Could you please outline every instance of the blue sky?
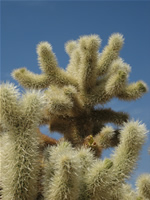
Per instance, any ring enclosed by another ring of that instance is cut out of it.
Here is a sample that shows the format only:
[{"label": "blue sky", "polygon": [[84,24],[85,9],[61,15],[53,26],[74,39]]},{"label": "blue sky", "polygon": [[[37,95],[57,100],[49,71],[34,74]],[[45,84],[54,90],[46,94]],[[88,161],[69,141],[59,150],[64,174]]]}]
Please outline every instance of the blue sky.
[{"label": "blue sky", "polygon": [[[76,40],[82,35],[97,34],[102,38],[102,44],[100,50],[100,52],[107,43],[108,38],[112,33],[117,32],[122,33],[125,39],[125,43],[120,55],[127,63],[131,65],[132,71],[130,75],[129,82],[134,82],[138,80],[144,80],[150,87],[150,80],[149,76],[150,72],[150,7],[150,1],[2,1],[1,4],[1,80],[13,82],[17,85],[18,83],[11,78],[10,74],[14,68],[26,67],[33,72],[40,73],[40,71],[37,63],[36,46],[40,41],[46,41],[50,42],[57,57],[59,64],[62,68],[65,68],[69,59],[64,50],[64,44],[69,40]],[[111,106],[115,111],[125,111],[130,113],[131,118],[137,119],[145,123],[150,131],[150,94],[148,93],[138,100],[134,102],[125,102],[116,100],[112,100],[107,106],[107,107]],[[150,146],[150,134],[141,154],[141,158],[138,163],[138,167],[133,176],[130,182],[133,183],[138,175],[145,172],[150,172],[150,157],[148,154],[148,146]],[[103,156],[108,156],[111,150],[107,150]],[[52,136],[56,137],[59,136],[55,134]],[[43,129],[47,133],[47,129]]]}]

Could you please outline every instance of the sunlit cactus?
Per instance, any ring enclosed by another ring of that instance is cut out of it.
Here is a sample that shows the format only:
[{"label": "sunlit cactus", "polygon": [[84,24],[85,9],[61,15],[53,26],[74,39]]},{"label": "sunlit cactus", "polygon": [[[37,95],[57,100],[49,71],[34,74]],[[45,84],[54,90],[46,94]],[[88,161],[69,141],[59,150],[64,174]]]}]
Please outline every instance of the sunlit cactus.
[{"label": "sunlit cactus", "polygon": [[140,197],[147,200],[150,199],[150,174],[144,174],[139,177],[138,176],[137,185],[138,192]]},{"label": "sunlit cactus", "polygon": [[[101,40],[98,35],[83,36],[75,41],[71,40],[65,44],[65,49],[70,58],[68,66],[64,69],[60,68],[55,55],[52,50],[52,46],[47,42],[40,42],[37,47],[38,61],[42,74],[35,74],[24,68],[13,70],[12,75],[27,91],[21,96],[14,85],[6,83],[1,85],[0,92],[0,134],[1,140],[0,159],[2,166],[2,175],[0,179],[0,186],[2,189],[2,199],[5,200],[117,200],[137,200],[150,199],[149,194],[149,175],[143,175],[137,181],[137,190],[134,191],[126,182],[135,168],[142,146],[145,141],[147,131],[144,124],[137,121],[129,121],[129,114],[122,111],[118,112],[103,106],[114,98],[127,101],[135,100],[143,96],[148,90],[147,86],[143,81],[139,81],[129,84],[128,79],[131,67],[120,58],[119,54],[124,42],[123,35],[116,33],[111,35],[106,46],[102,52],[99,52]],[[58,132],[62,134],[62,138],[58,141],[42,134],[39,127],[43,125],[48,125],[50,132]],[[112,147],[116,149],[110,158],[100,159],[104,149]],[[106,124],[112,123],[118,126],[116,130],[112,127]]]},{"label": "sunlit cactus", "polygon": [[[138,122],[132,122],[125,123],[121,131],[121,140],[119,145],[110,159],[105,159],[102,161],[94,157],[93,152],[85,148],[77,149],[77,150],[72,148],[69,143],[64,142],[60,142],[57,147],[49,147],[46,151],[47,156],[45,162],[45,174],[43,178],[43,182],[45,187],[44,194],[46,200],[50,199],[57,200],[63,199],[70,200],[80,199],[84,200],[94,200],[92,199],[101,200],[105,199],[109,200],[114,199],[118,200],[125,199],[123,190],[125,189],[124,184],[124,180],[129,177],[132,171],[135,167],[139,154],[139,152],[145,140],[147,131],[144,126]],[[148,193],[149,190],[147,186],[149,186],[149,178],[146,179],[144,188]],[[130,199],[132,199],[132,195]]]},{"label": "sunlit cactus", "polygon": [[2,84],[0,90],[0,109],[1,113],[2,123],[5,128],[5,132],[2,133],[1,138],[2,145],[1,156],[1,167],[2,189],[2,200],[19,200],[35,199],[37,195],[37,181],[39,170],[39,154],[38,150],[39,142],[39,138],[36,130],[39,123],[42,109],[43,100],[40,93],[34,92],[28,93],[22,96],[22,98],[18,101],[19,94],[16,88],[11,84]]},{"label": "sunlit cactus", "polygon": [[[49,124],[50,131],[57,131],[63,134],[65,138],[75,145],[83,144],[85,139],[88,135],[92,135],[94,137],[99,133],[106,123],[113,123],[117,125],[121,125],[128,120],[129,117],[127,113],[121,112],[116,112],[110,109],[103,109],[101,108],[95,109],[95,106],[99,104],[103,105],[115,97],[124,100],[134,100],[141,97],[147,90],[147,86],[142,80],[135,83],[128,83],[128,78],[130,70],[130,66],[123,61],[119,56],[119,53],[124,43],[124,39],[122,35],[118,33],[112,34],[109,39],[108,44],[100,54],[99,49],[101,42],[101,40],[98,35],[82,36],[76,41],[68,41],[65,46],[66,51],[70,57],[70,60],[66,70],[59,68],[55,54],[53,53],[51,45],[47,42],[41,42],[37,47],[37,51],[39,64],[42,71],[42,75],[35,74],[29,71],[25,68],[14,70],[12,75],[24,88],[45,89],[45,98],[47,102],[47,107],[44,112],[43,123]],[[112,137],[111,138],[115,142],[108,142],[110,144],[116,144],[118,140],[116,135],[120,135],[114,129],[114,134],[110,133]],[[104,145],[108,146],[107,143]]]}]

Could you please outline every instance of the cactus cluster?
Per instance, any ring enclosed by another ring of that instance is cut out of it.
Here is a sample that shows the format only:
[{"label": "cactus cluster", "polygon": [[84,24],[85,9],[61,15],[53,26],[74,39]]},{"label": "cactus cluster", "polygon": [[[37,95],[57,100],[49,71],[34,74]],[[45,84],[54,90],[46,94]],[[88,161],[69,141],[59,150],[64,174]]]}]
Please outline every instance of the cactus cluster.
[{"label": "cactus cluster", "polygon": [[[114,199],[117,200],[123,199],[127,199],[126,195],[128,195],[128,199],[133,199],[133,195],[126,194],[125,187],[124,179],[128,177],[135,166],[138,156],[141,147],[145,139],[146,130],[144,126],[137,122],[132,121],[125,124],[121,131],[121,140],[113,155],[108,159],[100,160],[94,156],[93,152],[88,148],[83,147],[78,149],[73,149],[71,145],[67,142],[61,142],[55,147],[48,147],[46,151],[45,162],[45,176],[43,177],[44,191],[44,199],[49,200],[58,200],[62,199],[67,200],[96,200],[101,200],[105,199],[110,200]],[[145,181],[145,187],[141,182],[137,185],[142,185],[138,188],[142,189],[141,193],[149,190],[149,177],[146,176],[143,181]]]},{"label": "cactus cluster", "polygon": [[[7,83],[0,86],[0,109],[1,115],[0,130],[1,144],[0,157],[2,168],[2,174],[0,181],[3,200],[36,200],[38,199],[53,200],[127,200],[150,199],[150,174],[143,174],[137,181],[137,191],[133,191],[131,187],[125,182],[135,167],[142,146],[145,141],[147,131],[144,125],[139,122],[129,121],[129,114],[122,112],[117,112],[109,108],[102,107],[113,98],[129,101],[138,99],[148,90],[147,86],[142,80],[134,83],[129,83],[128,78],[131,67],[120,58],[119,54],[124,42],[123,36],[117,32],[109,38],[108,44],[101,53],[99,51],[101,40],[98,35],[82,36],[76,41],[70,41],[66,43],[65,49],[70,58],[69,63],[65,70],[59,67],[56,57],[52,50],[52,46],[47,42],[41,42],[37,47],[37,51],[39,64],[42,71],[40,75],[31,72],[25,68],[17,69],[12,72],[12,75],[27,91],[22,97],[14,85]],[[63,137],[59,142],[40,133],[39,128],[42,125],[48,125],[50,132],[56,131],[62,134]],[[103,150],[111,147],[115,147],[114,154],[108,159],[100,159]],[[118,126],[116,130],[112,127],[107,125],[107,123],[112,123]]]}]

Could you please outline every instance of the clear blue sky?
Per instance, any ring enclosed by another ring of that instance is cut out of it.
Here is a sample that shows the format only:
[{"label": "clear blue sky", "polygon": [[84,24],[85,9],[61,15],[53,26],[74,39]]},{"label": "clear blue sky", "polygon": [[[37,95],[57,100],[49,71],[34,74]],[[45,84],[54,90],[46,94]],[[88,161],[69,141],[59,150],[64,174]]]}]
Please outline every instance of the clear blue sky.
[{"label": "clear blue sky", "polygon": [[[69,40],[78,39],[80,35],[97,34],[102,38],[102,46],[100,52],[107,43],[108,38],[112,33],[117,32],[122,33],[125,38],[125,43],[120,55],[132,68],[129,81],[132,82],[139,80],[144,80],[150,87],[150,1],[2,1],[1,6],[1,80],[4,81],[8,80],[17,84],[11,77],[10,74],[14,68],[26,67],[33,72],[40,73],[37,63],[36,46],[40,41],[47,41],[51,43],[58,59],[59,65],[64,68],[65,68],[68,62],[68,57],[64,50],[64,43]],[[138,119],[145,123],[150,131],[150,94],[148,93],[140,99],[135,102],[126,102],[115,100],[111,101],[107,106],[111,106],[115,111],[125,111],[130,113],[131,118]],[[141,153],[141,158],[138,163],[138,167],[130,182],[133,183],[138,175],[144,172],[150,172],[150,157],[148,154],[148,146],[150,146],[150,135]],[[103,157],[108,155],[110,151],[106,151]]]}]

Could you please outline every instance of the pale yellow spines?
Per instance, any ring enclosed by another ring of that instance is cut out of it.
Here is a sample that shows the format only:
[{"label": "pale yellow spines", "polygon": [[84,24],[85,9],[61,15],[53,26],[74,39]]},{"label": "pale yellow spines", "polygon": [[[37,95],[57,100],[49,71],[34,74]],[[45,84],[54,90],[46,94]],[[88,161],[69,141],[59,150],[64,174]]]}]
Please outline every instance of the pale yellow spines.
[{"label": "pale yellow spines", "polygon": [[118,94],[117,95],[118,98],[121,99],[131,101],[131,100],[135,100],[142,97],[144,93],[146,93],[148,91],[148,87],[143,81],[139,81],[135,83],[132,83],[128,85]]},{"label": "pale yellow spines", "polygon": [[124,61],[120,58],[114,60],[110,66],[110,68],[108,70],[108,76],[104,90],[106,90],[106,94],[107,93],[111,96],[115,96],[124,90],[125,86],[126,88],[127,80],[128,76],[131,69],[129,65],[123,62]]},{"label": "pale yellow spines", "polygon": [[18,69],[13,71],[12,74],[13,78],[14,78],[19,81],[20,84],[26,88],[43,89],[47,87],[51,84],[54,84],[60,86],[67,85],[71,84],[77,86],[77,84],[74,78],[70,76],[62,69],[58,67],[57,61],[55,56],[53,52],[52,53],[52,48],[50,44],[47,42],[41,42],[37,47],[38,59],[40,66],[40,67],[43,72],[41,75],[35,74],[29,71],[24,68]]},{"label": "pale yellow spines", "polygon": [[107,126],[103,128],[102,129],[99,134],[98,134],[94,137],[94,141],[100,146],[105,149],[106,148],[117,146],[117,145],[119,142],[119,131],[115,131],[112,127]]},{"label": "pale yellow spines", "polygon": [[15,86],[12,84],[6,83],[8,84],[2,84],[0,87],[0,109],[1,119],[1,123],[5,123],[3,124],[9,129],[13,129],[19,122],[19,116],[21,107],[18,103],[17,101],[19,97],[19,93]]},{"label": "pale yellow spines", "polygon": [[117,58],[111,63],[105,76],[97,80],[97,84],[92,90],[86,97],[86,104],[93,105],[99,103],[103,104],[109,101],[114,97],[117,97],[123,100],[135,100],[140,97],[149,90],[147,86],[144,82],[140,81],[139,81],[135,83],[128,84],[128,77],[131,70],[131,68],[128,64],[124,63],[122,59],[121,58]]},{"label": "pale yellow spines", "polygon": [[59,88],[55,86],[51,86],[45,93],[45,98],[47,102],[46,110],[48,115],[49,114],[59,115],[73,116],[80,113],[83,109],[83,103],[79,97],[79,94],[74,86],[68,85],[70,86],[65,86],[61,88]]},{"label": "pale yellow spines", "polygon": [[122,184],[121,192],[122,194],[122,200],[141,200],[137,198],[137,195],[135,190],[133,190],[132,186],[128,184]]},{"label": "pale yellow spines", "polygon": [[139,176],[136,184],[139,196],[145,199],[146,200],[150,200],[150,174],[141,174],[143,175]]},{"label": "pale yellow spines", "polygon": [[44,198],[47,200],[61,200],[59,199],[66,200],[75,200],[78,198],[79,192],[79,176],[78,178],[79,172],[79,160],[75,155],[69,143],[65,142],[62,142],[56,147],[51,148],[50,156],[49,161],[53,163],[54,170],[54,174],[51,178],[45,177],[44,178],[48,184],[45,188],[44,194]]},{"label": "pale yellow spines", "polygon": [[53,52],[52,53],[52,48],[50,44],[47,42],[41,42],[37,47],[38,59],[40,66],[43,72],[45,72],[49,77],[50,84],[54,84],[58,86],[60,86],[72,84],[73,85],[77,85],[75,81],[72,76],[67,75],[67,73],[62,69],[58,66],[56,58]]},{"label": "pale yellow spines", "polygon": [[44,186],[44,196],[50,195],[49,194],[49,185],[51,184],[51,180],[55,172],[55,167],[56,159],[61,158],[61,156],[68,152],[72,152],[72,147],[70,143],[66,141],[60,141],[57,146],[48,146],[44,151],[43,157],[44,165],[44,170],[43,181],[42,185]]},{"label": "pale yellow spines", "polygon": [[[25,94],[21,100],[18,99],[17,91],[13,85],[6,84],[1,86],[1,98],[0,96],[1,105],[2,123],[4,123],[6,130],[2,138],[4,144],[2,148],[2,198],[5,200],[22,200],[35,199],[37,194],[37,187],[38,161],[38,151],[39,139],[36,130],[38,125],[40,121],[41,111],[44,105],[43,99],[41,98],[41,94],[34,92],[35,91]],[[14,115],[18,115],[15,117]],[[10,118],[14,118],[13,120]]]},{"label": "pale yellow spines", "polygon": [[83,148],[79,149],[78,149],[76,153],[77,153],[77,157],[79,158],[80,162],[80,175],[79,180],[80,178],[80,183],[79,198],[77,199],[81,200],[88,199],[87,187],[86,180],[86,174],[90,173],[89,172],[90,167],[91,168],[93,164],[96,160],[93,154],[93,153],[90,148],[81,147]]},{"label": "pale yellow spines", "polygon": [[92,35],[90,36],[82,36],[79,40],[80,57],[81,57],[79,72],[78,79],[80,89],[84,92],[88,92],[91,88],[95,86],[97,78],[97,65],[98,55],[98,51],[100,44],[100,38],[96,35]]},{"label": "pale yellow spines", "polygon": [[52,46],[47,42],[40,42],[37,46],[38,61],[41,69],[42,71],[48,74],[54,75],[54,77],[57,72],[58,65],[57,60],[55,55],[52,51]]},{"label": "pale yellow spines", "polygon": [[35,74],[31,72],[24,67],[24,68],[17,69],[12,72],[12,77],[20,83],[24,88],[29,89],[33,89],[31,88],[38,89],[43,89],[48,87],[49,85],[49,77],[45,74]]},{"label": "pale yellow spines", "polygon": [[[129,101],[135,100],[142,97],[146,92],[147,94],[148,89],[147,85],[142,81],[137,81],[139,82],[129,84],[125,84],[126,80],[126,74],[124,71],[123,73],[121,72],[118,77],[116,77],[109,82],[109,79],[107,87],[106,86],[107,82],[106,79],[98,81],[98,85],[93,88],[91,92],[90,92],[85,96],[84,97],[85,105],[89,106],[93,106],[97,104],[101,104],[103,105],[108,102],[114,97],[116,97],[119,99]],[[118,87],[117,82],[120,84],[120,88]],[[123,80],[123,84],[122,86],[122,82]],[[115,85],[110,85],[113,84]],[[114,90],[111,90],[112,89]],[[112,92],[113,91],[115,92]]]},{"label": "pale yellow spines", "polygon": [[77,149],[77,153],[76,151],[77,156],[80,160],[80,165],[81,165],[80,169],[81,171],[81,175],[84,176],[87,172],[88,174],[88,170],[93,164],[96,160],[96,159],[93,154],[93,153],[90,148],[81,147],[80,149]]},{"label": "pale yellow spines", "polygon": [[30,128],[32,133],[32,128],[33,128],[37,127],[40,122],[41,118],[41,116],[43,109],[44,108],[46,103],[43,97],[43,96],[42,92],[33,90],[31,91],[27,91],[23,96],[22,94],[21,103],[21,109],[23,113],[22,116],[23,119],[25,119],[24,124],[22,124],[22,127],[25,127],[27,131],[30,131]]},{"label": "pale yellow spines", "polygon": [[47,106],[46,107],[47,113],[52,114],[59,115],[63,115],[71,113],[73,107],[73,103],[69,97],[68,99],[68,96],[64,94],[64,91],[59,89],[58,87],[54,86],[52,86],[46,93],[45,98],[47,102]]},{"label": "pale yellow spines", "polygon": [[65,95],[72,101],[73,105],[72,114],[75,116],[82,112],[83,112],[84,108],[84,103],[81,98],[80,95],[80,94],[76,89],[74,86],[68,85],[70,86],[66,86],[62,88],[64,92]]},{"label": "pale yellow spines", "polygon": [[111,168],[113,163],[112,162],[111,160],[107,159],[103,160],[105,161],[98,161],[94,162],[92,167],[89,169],[89,173],[88,173],[85,175],[86,177],[87,191],[89,200],[93,200],[95,199],[97,200],[108,199],[109,195],[108,192],[109,191],[105,189],[108,188],[109,184],[110,179],[111,180],[109,171],[110,171]]},{"label": "pale yellow spines", "polygon": [[78,166],[76,160],[75,161],[72,157],[72,155],[63,155],[58,163],[56,160],[56,172],[54,176],[51,181],[52,181],[51,185],[49,187],[49,195],[45,195],[45,199],[48,200],[58,200],[62,199],[67,200],[76,200],[78,197],[78,192],[79,188],[78,184],[77,170]]},{"label": "pale yellow spines", "polygon": [[117,58],[122,47],[124,42],[123,36],[121,34],[117,33],[116,34],[112,34],[109,39],[108,44],[104,49],[102,53],[98,62],[98,75],[102,75],[106,73],[112,61],[116,59]]},{"label": "pale yellow spines", "polygon": [[108,80],[106,82],[106,86],[105,84],[104,90],[106,90],[106,94],[107,93],[112,96],[112,95],[116,96],[118,94],[123,91],[127,83],[128,73],[129,75],[130,70],[130,66],[128,64],[124,63],[122,59],[118,58],[119,59],[114,60],[112,63],[108,72]]},{"label": "pale yellow spines", "polygon": [[142,200],[144,199],[139,199],[137,196],[136,191],[132,189],[134,188],[130,187],[132,186],[125,183],[123,183],[119,185],[120,186],[115,188],[117,189],[113,190],[114,189],[110,190],[110,195],[108,199],[109,200],[113,200],[111,199],[116,200]]},{"label": "pale yellow spines", "polygon": [[126,73],[122,71],[118,71],[117,74],[111,76],[108,81],[105,87],[106,93],[109,93],[111,95],[115,95],[124,89],[126,81],[127,75]]},{"label": "pale yellow spines", "polygon": [[120,70],[126,72],[128,75],[130,73],[131,69],[130,64],[129,66],[126,62],[125,64],[124,61],[119,57],[113,61],[112,62],[108,70],[108,73],[109,75],[114,74]]},{"label": "pale yellow spines", "polygon": [[87,106],[91,106],[91,107],[98,104],[102,104],[103,105],[111,100],[112,97],[113,99],[113,95],[110,95],[108,92],[107,94],[104,88],[106,84],[106,79],[103,80],[103,79],[99,81],[98,80],[98,85],[95,86],[90,92],[85,95],[87,96],[84,96],[85,105]]},{"label": "pale yellow spines", "polygon": [[144,124],[142,124],[137,121],[132,121],[125,124],[124,123],[124,127],[121,131],[120,139],[120,143],[118,147],[116,149],[112,157],[113,161],[113,173],[116,174],[117,178],[120,183],[123,179],[128,177],[132,171],[136,164],[141,148],[145,141],[147,131]]},{"label": "pale yellow spines", "polygon": [[66,70],[59,68],[56,57],[52,50],[52,46],[47,42],[41,42],[37,47],[38,58],[42,74],[38,75],[33,73],[29,71],[24,68],[15,70],[12,74],[15,79],[19,81],[20,84],[27,88],[44,89],[51,85],[54,85],[61,88],[68,85],[74,86],[78,91],[85,107],[94,106],[97,104],[104,104],[109,101],[114,97],[116,97],[125,100],[135,100],[143,95],[147,91],[147,87],[145,83],[140,81],[140,82],[129,84],[127,82],[128,75],[130,71],[130,66],[123,62],[123,61],[119,56],[119,52],[123,44],[124,40],[122,35],[118,33],[112,35],[109,39],[108,44],[104,49],[100,55],[98,51],[100,44],[100,39],[97,35],[83,36],[77,41],[69,41],[65,47],[66,51],[70,57],[69,65]]},{"label": "pale yellow spines", "polygon": [[71,42],[69,42],[66,44],[66,48],[68,48],[73,45],[71,44],[74,43],[74,44],[76,43],[76,45],[74,49],[72,49],[72,51],[70,53],[70,58],[69,63],[66,69],[67,74],[71,75],[71,77],[72,75],[77,82],[78,78],[78,73],[79,75],[78,71],[80,67],[80,63],[81,59],[79,47],[79,46],[77,42],[72,41],[74,42],[69,41]]},{"label": "pale yellow spines", "polygon": [[77,42],[72,40],[70,41],[68,41],[65,45],[65,49],[68,55],[71,57],[71,55],[76,48],[77,46]]},{"label": "pale yellow spines", "polygon": [[[95,163],[94,164],[91,168],[90,171],[87,176],[87,186],[89,194],[89,199],[95,199],[93,198],[100,200],[106,199],[108,200],[115,199],[119,200],[124,198],[118,196],[121,190],[122,185],[121,185],[131,172],[134,168],[142,145],[144,143],[147,131],[144,125],[139,123],[140,122],[136,122],[130,121],[132,122],[125,123],[123,129],[122,128],[121,140],[119,145],[114,152],[114,153],[111,159],[106,159],[103,161]],[[112,188],[109,191],[108,188]]]}]

